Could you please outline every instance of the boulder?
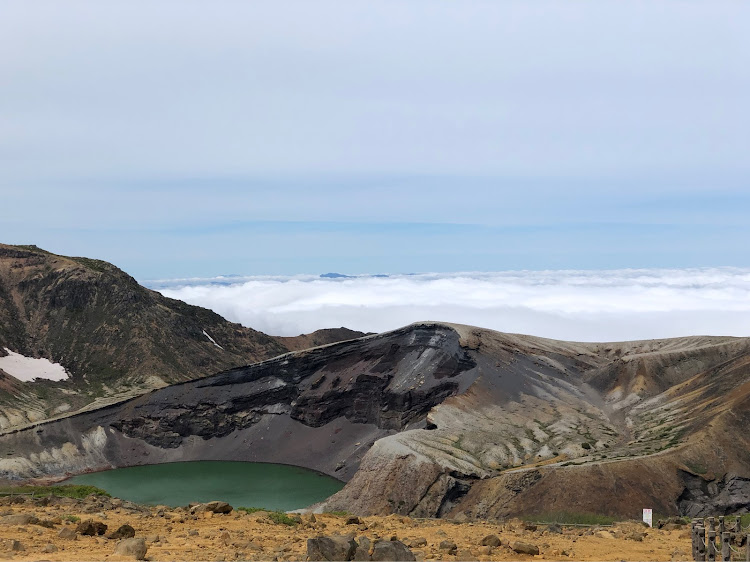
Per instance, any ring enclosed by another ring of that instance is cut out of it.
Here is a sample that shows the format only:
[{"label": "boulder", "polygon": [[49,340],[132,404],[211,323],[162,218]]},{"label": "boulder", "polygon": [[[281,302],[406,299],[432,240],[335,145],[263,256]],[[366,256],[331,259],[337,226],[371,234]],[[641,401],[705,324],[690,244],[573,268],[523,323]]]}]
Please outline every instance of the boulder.
[{"label": "boulder", "polygon": [[479,545],[484,546],[497,547],[502,544],[501,539],[496,535],[493,534],[485,536],[481,541]]},{"label": "boulder", "polygon": [[137,560],[144,560],[147,551],[147,547],[143,538],[130,538],[119,541],[116,546],[114,553],[118,555],[134,557]]},{"label": "boulder", "polygon": [[233,507],[226,502],[222,501],[212,501],[207,503],[206,503],[201,506],[204,511],[220,514],[225,514],[229,513],[233,511]]},{"label": "boulder", "polygon": [[519,554],[538,555],[540,551],[537,545],[532,544],[521,541],[516,541],[511,546],[512,550]]},{"label": "boulder", "polygon": [[135,530],[132,526],[128,524],[124,524],[116,530],[108,535],[107,538],[113,540],[117,540],[131,538],[135,537]]},{"label": "boulder", "polygon": [[101,522],[92,520],[87,520],[80,522],[77,526],[76,531],[82,535],[89,536],[104,535],[107,529],[107,525]]},{"label": "boulder", "polygon": [[372,561],[394,561],[396,562],[407,561],[413,562],[417,559],[408,547],[400,541],[378,541],[374,544],[372,556]]},{"label": "boulder", "polygon": [[313,561],[348,561],[352,559],[357,549],[358,545],[351,536],[332,535],[328,537],[320,537],[307,539],[307,552],[308,560]]}]

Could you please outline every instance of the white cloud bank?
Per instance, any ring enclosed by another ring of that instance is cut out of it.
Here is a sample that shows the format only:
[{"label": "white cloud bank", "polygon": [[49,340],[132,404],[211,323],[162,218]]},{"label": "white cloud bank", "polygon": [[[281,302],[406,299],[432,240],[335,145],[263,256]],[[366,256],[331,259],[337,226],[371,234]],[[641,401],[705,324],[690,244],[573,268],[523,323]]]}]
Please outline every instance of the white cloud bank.
[{"label": "white cloud bank", "polygon": [[423,320],[436,320],[474,325],[506,332],[522,333],[565,340],[590,341],[613,341],[699,335],[750,336],[750,269],[726,268],[579,271],[526,271],[375,276],[330,279],[313,276],[224,278],[154,281],[147,284],[168,296],[212,309],[228,319],[273,335],[295,335],[325,328],[344,326],[357,330],[379,332]]}]

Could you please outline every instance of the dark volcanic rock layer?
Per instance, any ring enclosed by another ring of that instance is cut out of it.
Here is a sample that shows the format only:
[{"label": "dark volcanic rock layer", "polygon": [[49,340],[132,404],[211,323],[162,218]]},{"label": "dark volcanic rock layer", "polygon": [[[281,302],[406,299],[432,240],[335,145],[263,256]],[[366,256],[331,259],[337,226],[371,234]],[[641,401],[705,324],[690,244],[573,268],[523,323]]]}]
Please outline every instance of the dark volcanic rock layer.
[{"label": "dark volcanic rock layer", "polygon": [[327,500],[322,508],[365,514],[402,513],[416,516],[483,517],[587,511],[635,518],[647,505],[664,514],[746,511],[747,483],[750,478],[750,343],[748,339],[696,337],[654,341],[595,344],[563,342],[452,325],[423,322],[391,332],[288,354],[263,362],[157,390],[123,403],[0,436],[0,477],[21,478],[52,476],[129,465],[188,460],[239,460],[288,463],[315,469],[348,481],[344,489]]}]

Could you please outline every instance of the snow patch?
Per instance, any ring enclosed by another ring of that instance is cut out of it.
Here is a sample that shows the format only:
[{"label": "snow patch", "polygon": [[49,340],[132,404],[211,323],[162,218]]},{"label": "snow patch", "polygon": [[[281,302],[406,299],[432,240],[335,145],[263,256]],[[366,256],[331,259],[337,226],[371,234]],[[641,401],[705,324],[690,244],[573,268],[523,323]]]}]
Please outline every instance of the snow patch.
[{"label": "snow patch", "polygon": [[202,330],[202,333],[217,347],[223,350],[223,347],[218,344],[205,330]]},{"label": "snow patch", "polygon": [[8,374],[17,379],[24,382],[30,382],[36,379],[45,379],[55,381],[59,381],[67,379],[69,375],[63,366],[57,363],[53,363],[47,359],[43,358],[31,358],[14,352],[6,347],[7,356],[0,358],[0,368]]}]

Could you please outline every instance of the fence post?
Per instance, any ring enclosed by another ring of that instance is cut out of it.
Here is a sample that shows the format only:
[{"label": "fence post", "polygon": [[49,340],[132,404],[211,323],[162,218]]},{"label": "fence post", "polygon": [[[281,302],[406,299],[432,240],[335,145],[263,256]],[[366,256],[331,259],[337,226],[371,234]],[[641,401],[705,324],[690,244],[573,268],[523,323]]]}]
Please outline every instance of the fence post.
[{"label": "fence post", "polygon": [[718,518],[719,524],[718,533],[719,531],[719,536],[723,536],[723,534],[725,531],[725,517],[723,516],[719,516]]},{"label": "fence post", "polygon": [[715,517],[711,516],[712,517],[708,517],[708,531],[714,531],[716,530],[715,521]]},{"label": "fence post", "polygon": [[697,535],[698,539],[697,544],[698,549],[696,561],[700,562],[705,562],[706,558],[706,546],[704,542],[705,529],[700,523],[697,527]]},{"label": "fence post", "polygon": [[746,544],[746,562],[750,562],[750,534],[747,535]]},{"label": "fence post", "polygon": [[692,553],[692,560],[697,561],[698,559],[698,527],[697,520],[693,518],[691,525],[691,531]]},{"label": "fence post", "polygon": [[730,541],[731,541],[730,532],[724,531],[721,535],[721,553],[723,562],[731,562],[731,556]]},{"label": "fence post", "polygon": [[716,531],[710,529],[707,534],[707,562],[715,562],[716,558],[716,545],[715,541],[716,537]]}]

